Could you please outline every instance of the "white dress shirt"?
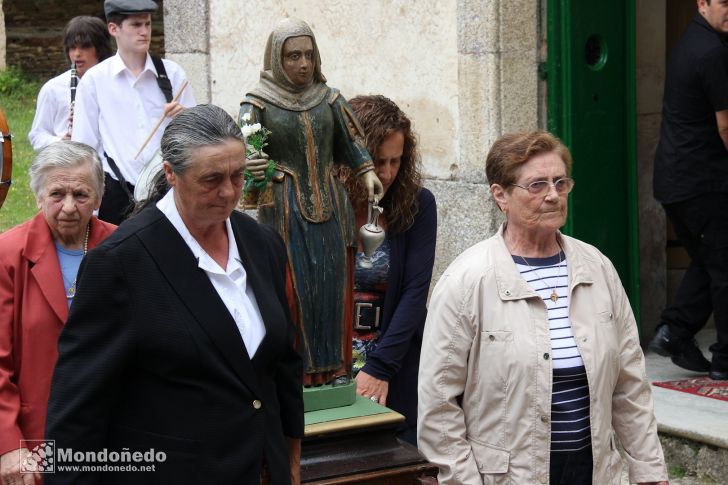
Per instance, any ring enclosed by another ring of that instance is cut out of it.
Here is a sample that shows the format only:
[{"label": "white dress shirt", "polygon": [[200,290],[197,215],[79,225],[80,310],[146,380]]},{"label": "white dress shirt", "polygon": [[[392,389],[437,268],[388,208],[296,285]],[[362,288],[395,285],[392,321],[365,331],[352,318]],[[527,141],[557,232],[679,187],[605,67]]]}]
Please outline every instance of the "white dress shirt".
[{"label": "white dress shirt", "polygon": [[53,142],[58,141],[68,132],[69,127],[70,85],[70,70],[69,70],[47,81],[42,87],[38,95],[36,111],[28,138],[34,150],[38,150]]},{"label": "white dress shirt", "polygon": [[181,218],[174,199],[174,189],[170,189],[168,193],[157,203],[157,208],[165,215],[175,228],[198,260],[198,267],[205,271],[210,281],[233,318],[237,326],[250,358],[252,359],[265,335],[266,331],[252,287],[247,284],[247,274],[241,261],[229,218],[226,221],[229,247],[226,268],[221,268],[215,260],[209,256],[191,234]]},{"label": "white dress shirt", "polygon": [[[171,120],[166,118],[138,158],[133,158],[163,113],[163,105],[167,102],[157,83],[157,72],[148,53],[143,71],[136,77],[130,72],[118,53],[90,68],[79,81],[74,112],[73,140],[85,143],[96,149],[104,163],[104,170],[116,179],[104,156],[104,152],[113,158],[125,179],[134,186],[142,169],[160,147],[162,133]],[[164,59],[163,63],[172,85],[174,95],[187,77],[182,68],[174,62]],[[187,86],[179,99],[181,106],[190,107],[196,105],[191,86]]]}]

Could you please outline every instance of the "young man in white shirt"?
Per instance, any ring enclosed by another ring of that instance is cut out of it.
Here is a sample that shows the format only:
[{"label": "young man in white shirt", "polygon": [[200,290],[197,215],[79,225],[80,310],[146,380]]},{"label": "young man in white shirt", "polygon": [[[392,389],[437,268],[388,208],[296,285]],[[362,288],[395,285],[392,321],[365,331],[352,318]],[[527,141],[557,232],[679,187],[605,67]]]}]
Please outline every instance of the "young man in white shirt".
[{"label": "young man in white shirt", "polygon": [[[36,111],[32,126],[28,136],[33,149],[38,150],[53,142],[71,138],[72,117],[70,113],[72,84],[72,70],[70,69],[45,83],[39,92]],[[64,48],[67,58],[75,65],[77,80],[81,78],[88,69],[109,57],[113,54],[111,38],[106,26],[101,19],[89,16],[77,16],[70,20],[64,29]]]},{"label": "young man in white shirt", "polygon": [[[75,110],[76,114],[72,139],[90,145],[98,151],[104,163],[106,187],[99,213],[101,219],[118,225],[129,215],[133,202],[133,188],[142,169],[159,148],[162,134],[169,121],[185,108],[196,105],[191,87],[187,87],[180,95],[178,102],[171,102],[172,93],[177,93],[186,79],[186,74],[180,66],[170,60],[161,60],[157,65],[148,52],[151,39],[151,14],[158,9],[154,0],[105,0],[104,6],[109,32],[116,41],[118,50],[116,54],[88,71],[78,87]],[[143,144],[162,115],[164,120],[140,155],[136,156]],[[160,80],[168,79],[167,92],[163,93]],[[157,66],[164,67],[162,74]]]}]

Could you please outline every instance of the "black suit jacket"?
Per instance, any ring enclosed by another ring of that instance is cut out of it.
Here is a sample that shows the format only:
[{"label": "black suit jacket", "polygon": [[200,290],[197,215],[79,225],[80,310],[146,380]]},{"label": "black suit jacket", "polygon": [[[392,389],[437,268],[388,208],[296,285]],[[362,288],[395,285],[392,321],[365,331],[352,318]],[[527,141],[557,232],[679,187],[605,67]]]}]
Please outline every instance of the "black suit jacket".
[{"label": "black suit jacket", "polygon": [[[79,273],[78,289],[67,324],[59,339],[59,357],[54,373],[48,410],[46,435],[59,449],[125,451],[163,451],[167,460],[155,463],[155,472],[94,473],[60,472],[61,463],[57,458],[55,474],[44,475],[45,484],[82,483],[258,484],[262,462],[267,462],[274,484],[290,484],[286,438],[303,436],[302,363],[294,347],[295,331],[288,312],[285,294],[286,253],[281,239],[273,230],[236,211],[230,217],[241,258],[266,327],[266,335],[251,361],[232,317],[179,233],[154,205],[120,227],[115,234],[86,256]],[[149,465],[132,461],[131,465]]]}]

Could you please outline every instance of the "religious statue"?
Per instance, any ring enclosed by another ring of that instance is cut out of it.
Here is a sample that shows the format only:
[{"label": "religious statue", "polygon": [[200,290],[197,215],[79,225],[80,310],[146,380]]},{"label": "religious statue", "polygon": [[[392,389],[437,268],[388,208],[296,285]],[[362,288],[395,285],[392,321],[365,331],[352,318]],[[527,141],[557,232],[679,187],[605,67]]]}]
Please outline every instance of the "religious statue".
[{"label": "religious statue", "polygon": [[[289,295],[292,316],[302,330],[302,351],[305,369],[304,383],[307,387],[327,384],[342,376],[349,376],[351,369],[354,252],[356,247],[354,214],[344,186],[331,174],[334,163],[347,164],[356,175],[362,177],[371,199],[383,192],[381,184],[374,173],[371,158],[366,149],[363,131],[350,106],[338,90],[328,87],[321,70],[321,60],[313,32],[304,21],[289,18],[280,22],[268,37],[259,84],[242,100],[239,119],[249,124],[259,123],[270,132],[265,153],[276,165],[271,181],[257,198],[258,222],[273,225],[283,238],[287,248],[290,268]],[[262,178],[269,160],[250,160],[247,168],[258,178]]]}]

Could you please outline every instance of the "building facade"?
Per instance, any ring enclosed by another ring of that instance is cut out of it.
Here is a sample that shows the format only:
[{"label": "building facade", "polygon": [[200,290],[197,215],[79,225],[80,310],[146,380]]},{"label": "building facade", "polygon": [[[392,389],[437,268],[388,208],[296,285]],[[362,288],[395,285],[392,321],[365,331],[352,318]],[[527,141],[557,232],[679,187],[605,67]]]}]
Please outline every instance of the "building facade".
[{"label": "building facade", "polygon": [[419,135],[427,186],[437,197],[439,222],[435,278],[459,252],[493,233],[502,220],[490,198],[484,172],[484,160],[491,143],[504,132],[533,129],[539,125],[538,102],[539,5],[532,0],[484,1],[462,0],[406,0],[363,2],[316,0],[280,0],[240,3],[234,0],[165,0],[165,35],[167,56],[181,63],[189,73],[198,100],[215,103],[236,115],[241,98],[258,83],[266,40],[277,21],[285,17],[298,17],[308,22],[314,31],[321,53],[323,71],[330,86],[337,87],[347,99],[359,94],[382,94],[394,100],[411,118]]}]

